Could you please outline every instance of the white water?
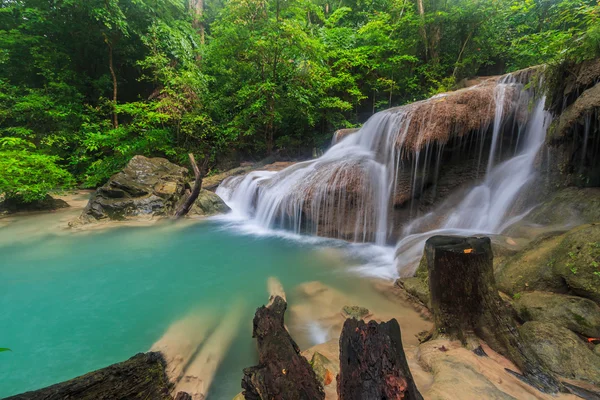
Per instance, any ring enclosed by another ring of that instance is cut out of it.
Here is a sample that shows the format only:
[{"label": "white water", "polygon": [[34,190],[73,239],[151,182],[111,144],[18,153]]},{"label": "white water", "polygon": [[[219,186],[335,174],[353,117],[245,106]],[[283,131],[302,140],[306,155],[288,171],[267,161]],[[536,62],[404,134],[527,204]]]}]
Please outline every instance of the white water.
[{"label": "white water", "polygon": [[[412,163],[405,163],[403,156],[403,147],[411,118],[415,117],[409,107],[401,107],[374,114],[359,131],[336,143],[320,158],[291,166],[280,172],[255,171],[243,177],[229,178],[220,185],[216,192],[231,206],[236,217],[246,220],[263,229],[283,229],[294,232],[340,238],[360,242],[373,242],[384,247],[394,224],[392,214],[392,198],[396,190],[398,173],[408,168],[412,171],[411,188],[414,197],[418,189],[423,190],[424,182],[418,182],[419,159],[421,151],[416,152]],[[524,127],[514,125],[519,131],[514,157],[495,165],[502,153],[503,135],[507,130],[505,125],[517,107],[512,106],[510,112],[505,109],[506,87],[517,84],[509,75],[495,87],[495,112],[488,160],[481,160],[481,146],[479,164],[487,165],[485,179],[471,190],[452,210],[443,207],[414,221],[404,229],[404,235],[396,246],[397,266],[392,261],[383,268],[380,262],[369,271],[362,267],[361,273],[389,277],[414,274],[415,262],[421,257],[424,241],[435,234],[485,234],[500,233],[506,225],[519,219],[524,211],[514,207],[523,188],[535,178],[534,160],[543,144],[550,118],[543,109],[544,99],[537,101]],[[424,147],[424,169],[432,157],[435,148],[428,143]],[[489,129],[482,129],[480,142],[482,147]],[[437,154],[439,159],[442,147],[438,147]],[[527,92],[521,92],[521,96],[528,98]]]},{"label": "white water", "polygon": [[[397,243],[398,264],[401,276],[413,276],[417,262],[422,254],[424,243],[428,237],[440,234],[451,235],[499,234],[507,227],[521,219],[528,210],[515,213],[514,206],[521,193],[536,178],[535,160],[544,143],[546,132],[551,121],[551,116],[544,109],[545,98],[536,101],[533,113],[527,123],[522,150],[512,158],[490,168],[483,182],[470,190],[459,204],[448,213],[443,207],[412,222],[405,230],[405,236]],[[419,232],[419,227],[427,224],[429,220],[439,219],[446,213],[438,229],[423,232]],[[494,142],[498,139],[494,131]]]}]

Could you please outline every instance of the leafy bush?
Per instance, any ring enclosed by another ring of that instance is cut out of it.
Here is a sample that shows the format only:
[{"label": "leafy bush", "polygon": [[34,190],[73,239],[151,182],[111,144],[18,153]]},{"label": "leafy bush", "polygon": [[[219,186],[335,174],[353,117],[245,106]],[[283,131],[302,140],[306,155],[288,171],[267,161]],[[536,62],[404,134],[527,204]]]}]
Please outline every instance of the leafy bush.
[{"label": "leafy bush", "polygon": [[13,199],[28,203],[45,198],[49,191],[67,187],[71,185],[73,181],[71,174],[57,165],[60,157],[42,154],[36,151],[35,146],[31,143],[19,138],[7,137],[0,139],[0,194],[9,199]]}]

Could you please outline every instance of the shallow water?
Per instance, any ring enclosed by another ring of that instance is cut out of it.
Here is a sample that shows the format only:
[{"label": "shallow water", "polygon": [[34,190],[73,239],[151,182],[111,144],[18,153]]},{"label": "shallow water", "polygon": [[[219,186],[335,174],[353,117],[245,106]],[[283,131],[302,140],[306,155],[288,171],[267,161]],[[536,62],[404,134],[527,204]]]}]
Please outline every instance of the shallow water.
[{"label": "shallow water", "polygon": [[[251,338],[251,322],[255,309],[267,301],[267,279],[272,276],[280,280],[288,295],[288,303],[294,304],[294,288],[301,283],[318,280],[345,293],[361,293],[367,307],[376,294],[368,295],[370,282],[356,274],[357,267],[375,259],[372,252],[338,241],[306,239],[240,233],[239,226],[223,220],[181,223],[166,222],[147,227],[123,227],[87,232],[60,232],[46,227],[71,215],[58,213],[4,220],[0,230],[0,347],[10,347],[12,352],[0,354],[0,398],[53,384],[126,359],[139,352],[147,351],[173,323],[193,313],[216,316],[219,320],[236,304],[242,303],[243,312],[230,347],[210,389],[209,399],[230,399],[240,391],[242,368],[256,364],[255,346]],[[298,342],[305,347],[327,339],[326,334],[308,325],[298,330]]]}]

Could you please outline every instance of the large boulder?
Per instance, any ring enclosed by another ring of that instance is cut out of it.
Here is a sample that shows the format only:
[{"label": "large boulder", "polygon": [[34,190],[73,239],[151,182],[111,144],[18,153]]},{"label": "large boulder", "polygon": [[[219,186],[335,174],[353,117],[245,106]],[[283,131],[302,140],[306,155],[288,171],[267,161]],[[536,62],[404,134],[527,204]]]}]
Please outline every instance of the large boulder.
[{"label": "large boulder", "polygon": [[519,332],[524,342],[532,348],[547,367],[554,372],[567,378],[583,380],[597,385],[600,384],[600,357],[593,353],[582,340],[578,338],[576,334],[565,328],[547,322],[529,321],[520,327]]},{"label": "large boulder", "polygon": [[[186,192],[191,186],[188,180],[188,170],[174,164],[163,158],[148,158],[141,156],[134,156],[122,171],[112,176],[106,184],[98,189],[92,197],[84,210],[80,219],[83,223],[106,219],[115,220],[122,220],[138,217],[172,216],[179,205],[185,200]],[[225,204],[216,194],[203,190],[191,210],[189,214],[202,215],[211,215],[229,210]]]},{"label": "large boulder", "polygon": [[600,337],[600,308],[597,304],[590,300],[575,296],[564,295],[544,292],[530,292],[519,295],[514,304],[516,310],[521,318],[526,321],[538,321],[552,323],[569,329],[574,332],[578,333],[587,337]]}]

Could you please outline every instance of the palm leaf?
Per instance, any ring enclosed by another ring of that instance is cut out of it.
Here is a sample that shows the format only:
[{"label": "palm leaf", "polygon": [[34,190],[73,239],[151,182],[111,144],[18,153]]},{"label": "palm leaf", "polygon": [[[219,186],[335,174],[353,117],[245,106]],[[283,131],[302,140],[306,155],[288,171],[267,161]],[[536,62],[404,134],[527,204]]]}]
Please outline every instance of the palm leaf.
[{"label": "palm leaf", "polygon": [[0,352],[11,351],[11,349],[7,348],[0,348]]}]

